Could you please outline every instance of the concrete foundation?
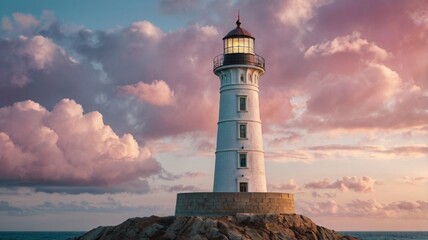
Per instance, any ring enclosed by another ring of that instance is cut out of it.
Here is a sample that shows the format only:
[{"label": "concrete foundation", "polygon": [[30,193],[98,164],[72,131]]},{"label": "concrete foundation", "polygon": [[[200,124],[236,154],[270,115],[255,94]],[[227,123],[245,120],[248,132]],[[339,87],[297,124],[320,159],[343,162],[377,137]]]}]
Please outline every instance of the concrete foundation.
[{"label": "concrete foundation", "polygon": [[294,195],[287,193],[263,192],[198,192],[194,193],[181,193],[177,194],[176,210],[175,215],[178,216],[215,216],[234,215],[238,213],[271,214],[291,214],[295,213],[294,204]]}]

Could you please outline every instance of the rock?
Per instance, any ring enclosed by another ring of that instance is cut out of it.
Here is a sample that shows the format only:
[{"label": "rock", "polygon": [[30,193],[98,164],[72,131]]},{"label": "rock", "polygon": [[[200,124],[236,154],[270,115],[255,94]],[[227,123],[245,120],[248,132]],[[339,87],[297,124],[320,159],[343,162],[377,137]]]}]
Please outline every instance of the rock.
[{"label": "rock", "polygon": [[163,230],[165,227],[157,223],[155,223],[147,227],[143,230],[143,234],[145,237],[149,237],[149,238],[153,236],[161,230]]},{"label": "rock", "polygon": [[142,218],[135,218],[129,219],[117,226],[111,227],[98,227],[90,231],[79,237],[74,238],[74,240],[99,240],[122,239],[132,240],[153,239],[173,240],[192,239],[196,240],[215,239],[222,240],[271,239],[304,240],[359,240],[350,236],[344,236],[332,230],[317,225],[308,218],[304,216],[295,214],[279,215],[273,214],[267,215],[245,214],[238,214],[234,216],[210,217],[199,216],[185,217],[160,217],[154,216]]},{"label": "rock", "polygon": [[195,217],[193,221],[193,224],[191,226],[191,233],[189,234],[194,235],[200,232],[200,228],[202,227],[203,223],[203,219],[200,217]]},{"label": "rock", "polygon": [[81,240],[87,240],[96,239],[100,239],[100,238],[102,234],[106,229],[108,227],[102,227],[100,226],[90,231],[79,238]]}]

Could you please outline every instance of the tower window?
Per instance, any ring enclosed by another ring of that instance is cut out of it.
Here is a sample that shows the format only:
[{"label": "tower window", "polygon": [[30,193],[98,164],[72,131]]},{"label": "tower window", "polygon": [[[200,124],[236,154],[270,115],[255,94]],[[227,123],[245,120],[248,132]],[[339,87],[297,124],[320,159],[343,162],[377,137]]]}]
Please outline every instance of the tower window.
[{"label": "tower window", "polygon": [[238,111],[247,111],[247,96],[238,96]]},{"label": "tower window", "polygon": [[248,192],[248,183],[244,182],[240,182],[239,185],[239,191],[242,192]]},{"label": "tower window", "polygon": [[246,168],[247,166],[247,153],[239,153],[239,167],[242,168]]},{"label": "tower window", "polygon": [[240,81],[242,82],[246,82],[244,80],[244,76],[242,74],[240,77]]},{"label": "tower window", "polygon": [[241,124],[237,125],[239,126],[239,138],[242,139],[246,139],[247,137],[247,124],[243,123],[245,124]]}]

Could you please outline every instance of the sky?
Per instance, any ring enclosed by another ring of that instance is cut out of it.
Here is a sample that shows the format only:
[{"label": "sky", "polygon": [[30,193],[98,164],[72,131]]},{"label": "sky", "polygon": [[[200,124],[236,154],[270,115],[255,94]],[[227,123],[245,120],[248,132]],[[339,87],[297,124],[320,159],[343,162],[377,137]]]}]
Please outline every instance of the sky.
[{"label": "sky", "polygon": [[239,10],[243,27],[256,37],[255,52],[266,59],[266,73],[260,80],[260,101],[268,190],[295,193],[296,212],[309,217],[320,225],[337,230],[428,230],[428,2],[418,0],[306,0],[239,0],[205,1],[191,0],[127,1],[99,0],[53,1],[0,0],[0,230],[88,230],[101,225],[116,225],[131,217],[174,215],[176,193],[182,192],[212,191],[219,101],[219,80],[212,72],[214,57],[222,53],[222,38],[234,27]]}]

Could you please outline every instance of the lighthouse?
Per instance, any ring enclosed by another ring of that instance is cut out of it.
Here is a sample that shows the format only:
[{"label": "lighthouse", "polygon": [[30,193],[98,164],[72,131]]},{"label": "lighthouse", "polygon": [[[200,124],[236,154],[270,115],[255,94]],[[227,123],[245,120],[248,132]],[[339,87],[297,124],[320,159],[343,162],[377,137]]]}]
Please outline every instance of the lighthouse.
[{"label": "lighthouse", "polygon": [[259,105],[259,81],[265,70],[265,59],[255,53],[255,38],[248,31],[241,27],[239,16],[235,27],[223,39],[223,54],[214,58],[214,73],[220,78],[220,100],[216,152],[214,182],[213,192],[266,192],[266,181],[262,134]]},{"label": "lighthouse", "polygon": [[276,192],[267,192],[262,135],[259,105],[259,81],[265,70],[265,60],[255,53],[255,38],[246,30],[241,27],[241,23],[238,16],[236,28],[230,31],[223,39],[223,54],[214,58],[214,73],[220,78],[220,101],[217,131],[217,141],[213,192],[199,192],[177,193],[175,216],[221,216],[234,215],[240,213],[263,214],[294,214],[294,195],[290,193]]}]

